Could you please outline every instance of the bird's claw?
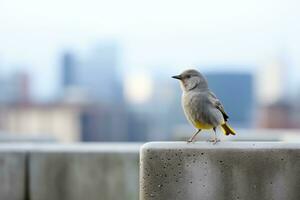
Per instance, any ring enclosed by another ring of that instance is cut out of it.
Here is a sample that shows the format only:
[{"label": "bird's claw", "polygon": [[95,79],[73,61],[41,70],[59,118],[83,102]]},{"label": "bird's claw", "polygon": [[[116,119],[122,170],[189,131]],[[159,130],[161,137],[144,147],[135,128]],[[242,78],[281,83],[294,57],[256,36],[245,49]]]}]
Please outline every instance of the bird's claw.
[{"label": "bird's claw", "polygon": [[219,142],[220,142],[220,139],[216,138],[212,138],[214,139],[210,139],[206,141],[213,143],[213,145],[214,145]]},{"label": "bird's claw", "polygon": [[191,139],[187,140],[188,145],[190,143],[195,143],[195,140]]}]

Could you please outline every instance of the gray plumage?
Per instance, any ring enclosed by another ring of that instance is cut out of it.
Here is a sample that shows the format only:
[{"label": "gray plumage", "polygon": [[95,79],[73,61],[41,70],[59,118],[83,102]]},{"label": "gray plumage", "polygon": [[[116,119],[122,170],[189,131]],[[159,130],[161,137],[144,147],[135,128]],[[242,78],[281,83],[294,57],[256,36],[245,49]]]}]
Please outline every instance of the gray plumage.
[{"label": "gray plumage", "polygon": [[187,118],[193,125],[197,127],[196,122],[200,122],[204,124],[212,125],[213,127],[217,127],[225,122],[225,120],[221,112],[216,106],[216,105],[219,101],[219,100],[215,98],[213,93],[211,91],[207,90],[201,90],[197,88],[193,88],[195,89],[185,92],[183,92],[182,97],[182,106],[185,114]]}]

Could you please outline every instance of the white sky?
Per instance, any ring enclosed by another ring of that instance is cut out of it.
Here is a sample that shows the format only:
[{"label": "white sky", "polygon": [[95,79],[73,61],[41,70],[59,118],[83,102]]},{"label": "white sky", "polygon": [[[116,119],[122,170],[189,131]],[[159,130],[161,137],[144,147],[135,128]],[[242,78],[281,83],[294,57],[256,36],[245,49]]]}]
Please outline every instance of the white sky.
[{"label": "white sky", "polygon": [[[288,59],[291,67],[288,72],[291,89],[296,89],[295,83],[300,84],[298,80],[300,57],[300,22],[299,3],[295,0],[232,0],[222,1],[212,0],[208,1],[200,0],[187,1],[177,0],[153,0],[149,1],[135,0],[111,0],[107,1],[99,0],[95,1],[89,0],[82,1],[70,0],[51,0],[46,1],[34,0],[0,0],[0,70],[5,73],[18,69],[28,69],[33,76],[34,94],[38,97],[47,97],[53,95],[58,87],[57,82],[59,74],[59,57],[61,52],[66,49],[73,49],[83,51],[93,46],[101,39],[116,39],[122,46],[122,71],[133,71],[137,68],[144,68],[149,71],[154,70],[170,71],[170,74],[176,73],[186,67],[195,65],[199,66],[219,64],[241,64],[246,67],[235,69],[253,71],[252,66],[260,67],[264,62],[284,52]],[[202,70],[210,70],[206,67]]]}]

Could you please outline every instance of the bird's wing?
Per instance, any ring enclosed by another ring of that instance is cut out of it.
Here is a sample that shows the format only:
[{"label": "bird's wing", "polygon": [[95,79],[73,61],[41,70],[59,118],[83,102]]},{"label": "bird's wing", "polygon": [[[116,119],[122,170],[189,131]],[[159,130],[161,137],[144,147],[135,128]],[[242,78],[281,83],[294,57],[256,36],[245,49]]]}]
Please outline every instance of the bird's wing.
[{"label": "bird's wing", "polygon": [[210,91],[209,94],[209,99],[212,104],[221,112],[225,121],[227,121],[227,120],[229,117],[225,111],[223,106],[220,101],[213,92]]}]

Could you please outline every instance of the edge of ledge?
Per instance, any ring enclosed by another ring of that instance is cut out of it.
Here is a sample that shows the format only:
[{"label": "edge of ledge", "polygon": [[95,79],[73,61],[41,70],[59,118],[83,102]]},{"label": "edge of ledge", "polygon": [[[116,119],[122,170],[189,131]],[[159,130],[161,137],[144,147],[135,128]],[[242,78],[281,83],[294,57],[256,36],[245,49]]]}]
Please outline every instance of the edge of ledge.
[{"label": "edge of ledge", "polygon": [[51,143],[38,143],[40,144],[32,143],[6,143],[0,144],[0,152],[14,152],[45,153],[57,153],[55,152],[62,153],[104,153],[138,153],[139,149],[142,144],[140,143],[123,143],[125,142],[116,143],[110,142],[112,143],[75,143],[71,144]]},{"label": "edge of ledge", "polygon": [[142,150],[153,149],[300,149],[300,143],[275,142],[220,142],[216,144],[214,144],[207,142],[199,142],[187,144],[187,142],[150,142],[143,144],[140,149],[142,152]]}]

